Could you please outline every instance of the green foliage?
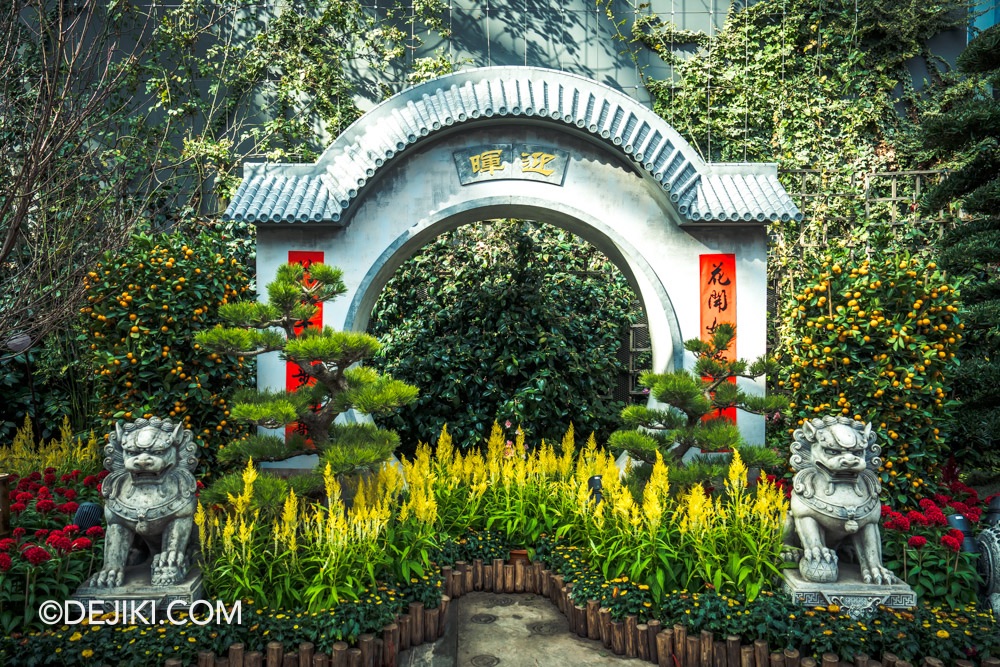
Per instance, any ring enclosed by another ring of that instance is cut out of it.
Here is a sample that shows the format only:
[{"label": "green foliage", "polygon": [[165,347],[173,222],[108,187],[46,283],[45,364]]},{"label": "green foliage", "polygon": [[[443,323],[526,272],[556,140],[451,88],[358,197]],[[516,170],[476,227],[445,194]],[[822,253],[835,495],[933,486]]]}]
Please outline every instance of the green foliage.
[{"label": "green foliage", "polygon": [[[359,469],[370,469],[387,458],[398,445],[398,436],[369,424],[336,426],[333,421],[351,408],[372,414],[386,414],[414,400],[419,393],[416,388],[370,369],[350,367],[367,359],[379,350],[379,342],[370,335],[354,332],[338,332],[329,327],[296,326],[315,314],[320,303],[343,294],[345,290],[340,269],[317,263],[310,266],[308,276],[300,264],[287,264],[279,267],[275,280],[266,287],[269,302],[249,307],[243,304],[231,304],[221,308],[221,315],[234,326],[202,332],[196,336],[197,343],[209,350],[254,356],[269,351],[279,351],[284,359],[297,365],[300,373],[310,380],[293,391],[245,390],[234,397],[231,418],[272,429],[299,422],[312,442],[311,447],[323,454],[323,465],[330,464],[337,474]],[[272,441],[256,441],[252,446],[273,456],[281,452]],[[232,457],[232,462],[248,460],[249,453],[238,445],[239,452]],[[298,453],[291,442],[285,451],[288,456]],[[266,330],[272,327],[281,328],[285,335]]]},{"label": "green foliage", "polygon": [[956,406],[949,393],[958,365],[955,355],[964,336],[955,284],[947,280],[935,263],[901,254],[874,255],[871,259],[854,259],[845,252],[835,252],[808,269],[811,274],[787,300],[782,309],[782,346],[786,351],[777,383],[791,394],[790,414],[794,425],[824,414],[842,414],[872,424],[883,452],[884,466],[879,472],[886,496],[894,503],[912,507],[918,498],[933,490],[932,482],[945,459]]},{"label": "green foliage", "polygon": [[[276,516],[280,513],[289,491],[289,480],[266,473],[262,473],[256,478],[252,500],[252,507],[259,510],[267,516],[272,517]],[[206,506],[217,506],[224,507],[230,505],[233,498],[237,497],[244,489],[244,484],[241,472],[236,471],[222,475],[206,488],[200,492],[199,501]]]},{"label": "green foliage", "polygon": [[360,634],[377,634],[403,610],[405,599],[393,588],[382,586],[364,592],[357,601],[344,601],[332,608],[311,613],[294,607],[270,608],[244,600],[240,602],[240,623],[236,623],[235,606],[229,605],[224,613],[232,614],[233,623],[219,622],[219,614],[184,621],[178,609],[171,618],[179,620],[177,624],[126,626],[104,623],[89,625],[83,633],[76,627],[58,626],[52,630],[15,637],[3,636],[0,640],[0,658],[17,659],[16,664],[31,667],[46,665],[73,667],[101,664],[135,665],[161,663],[169,659],[180,659],[186,664],[196,664],[200,651],[211,651],[218,655],[225,655],[232,644],[241,643],[247,652],[266,653],[268,643],[276,641],[282,644],[287,654],[293,654],[303,642],[313,644],[317,653],[331,654],[335,642],[344,641],[356,644]]},{"label": "green foliage", "polygon": [[927,192],[920,206],[925,210],[960,204],[967,214],[939,241],[941,268],[968,280],[963,290],[966,307],[961,311],[967,327],[967,339],[955,377],[955,397],[963,403],[956,415],[953,451],[963,466],[996,470],[1000,463],[1000,395],[993,389],[1000,376],[1000,258],[1000,144],[1000,116],[993,88],[1000,83],[1000,30],[995,25],[974,39],[958,60],[959,69],[966,75],[968,86],[951,104],[924,121],[923,144],[952,162],[956,168],[944,182]]},{"label": "green foliage", "polygon": [[[311,162],[362,113],[355,100],[379,101],[395,92],[412,67],[422,76],[452,68],[444,56],[409,63],[408,52],[420,45],[422,35],[446,32],[440,1],[381,3],[377,12],[359,1],[302,0],[291,7],[278,5],[254,6],[251,12],[243,0],[190,0],[156,12],[147,58],[142,59],[133,94],[139,109],[131,129],[137,151],[128,157],[142,178],[159,184],[153,223],[178,222],[184,225],[198,224],[200,215],[220,210],[239,184],[239,167],[248,156],[263,156],[272,161]],[[243,230],[236,229],[233,236],[246,238]]]},{"label": "green foliage", "polygon": [[251,458],[255,461],[279,461],[304,452],[306,446],[305,439],[296,433],[286,439],[280,437],[256,434],[230,444],[220,449],[217,458],[218,462],[228,468],[238,468],[242,469]]},{"label": "green foliage", "polygon": [[334,474],[352,473],[358,471],[373,470],[386,461],[399,445],[399,437],[395,432],[381,429],[372,424],[344,424],[331,427],[328,445],[324,447],[320,459],[320,468],[324,469],[328,464]]},{"label": "green foliage", "polygon": [[[929,5],[871,0],[829,3],[816,0],[768,1],[751,4],[732,13],[716,35],[685,35],[678,38],[677,26],[653,16],[635,23],[628,40],[648,46],[674,68],[677,79],[645,81],[654,98],[654,109],[693,143],[707,159],[727,161],[777,161],[782,167],[821,169],[835,174],[887,167],[892,157],[878,147],[905,123],[894,107],[899,102],[916,103],[906,65],[911,58],[923,57],[933,69],[939,66],[925,47],[926,40],[944,30],[963,27],[969,3],[963,0]],[[684,60],[678,59],[676,44],[693,43],[700,45],[699,56]],[[902,99],[896,87],[905,81]]]},{"label": "green foliage", "polygon": [[468,446],[485,438],[493,421],[518,423],[529,435],[557,441],[572,418],[578,430],[607,433],[621,404],[608,399],[623,368],[617,355],[624,327],[630,322],[633,296],[621,274],[591,246],[566,233],[542,224],[507,221],[468,227],[441,236],[404,264],[387,284],[373,312],[370,330],[384,345],[376,364],[396,377],[423,387],[423,395],[393,418],[381,422],[400,430],[407,450],[437,434],[445,423],[458,441]]},{"label": "green foliage", "polygon": [[778,412],[788,403],[782,396],[750,397],[730,380],[740,377],[753,379],[767,373],[771,366],[762,358],[749,365],[743,360],[728,360],[726,354],[735,337],[735,326],[721,323],[709,341],[694,339],[685,342],[685,348],[696,356],[693,373],[685,370],[663,373],[645,373],[640,376],[640,384],[649,388],[650,396],[664,408],[629,406],[621,414],[626,429],[613,434],[608,443],[613,447],[626,450],[633,457],[649,464],[656,462],[656,453],[679,464],[686,453],[694,447],[708,453],[735,449],[743,443],[737,426],[722,415],[708,418],[712,412],[733,407],[759,414]]},{"label": "green foliage", "polygon": [[114,420],[154,416],[181,418],[186,427],[192,429],[201,448],[202,465],[213,465],[215,447],[221,442],[238,438],[245,432],[229,418],[229,401],[236,389],[250,383],[254,370],[242,357],[225,353],[205,355],[191,338],[218,322],[218,312],[230,303],[249,297],[248,279],[242,267],[217,252],[218,236],[206,233],[191,238],[180,235],[136,235],[125,253],[104,257],[86,277],[87,303],[81,314],[94,362],[99,411],[96,417],[101,428],[107,430]]},{"label": "green foliage", "polygon": [[901,659],[915,662],[926,656],[943,660],[966,659],[968,648],[980,655],[994,653],[1000,646],[990,613],[977,611],[974,606],[943,609],[924,603],[914,610],[893,610],[881,607],[869,618],[853,619],[839,606],[804,607],[784,595],[765,593],[750,604],[741,596],[721,595],[715,592],[699,593],[675,591],[662,604],[659,617],[665,628],[680,622],[688,627],[689,636],[708,630],[719,640],[728,635],[762,639],[774,651],[786,648],[799,650],[802,656],[820,658],[828,651],[846,658],[861,654],[876,656],[892,653]]}]

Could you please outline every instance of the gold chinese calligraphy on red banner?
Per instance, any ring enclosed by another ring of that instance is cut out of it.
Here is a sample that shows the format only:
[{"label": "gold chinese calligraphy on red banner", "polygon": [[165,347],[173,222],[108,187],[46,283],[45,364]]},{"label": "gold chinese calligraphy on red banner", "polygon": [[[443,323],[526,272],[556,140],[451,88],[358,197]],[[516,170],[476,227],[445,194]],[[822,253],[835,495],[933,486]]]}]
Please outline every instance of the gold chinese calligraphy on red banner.
[{"label": "gold chinese calligraphy on red banner", "polygon": [[[736,325],[736,269],[735,254],[700,254],[700,340],[710,340],[717,326],[724,323]],[[723,416],[736,422],[736,408],[728,408],[710,416]],[[737,359],[735,338],[724,355],[725,360],[733,361]],[[730,380],[735,383],[735,377]]]},{"label": "gold chinese calligraphy on red banner", "polygon": [[[306,283],[309,284],[308,269],[314,263],[323,263],[325,254],[321,251],[288,251],[288,262],[294,264],[301,264],[306,272]],[[313,384],[316,380],[304,374],[298,364],[291,362],[286,362],[286,391],[294,391],[304,384]],[[299,333],[307,327],[321,329],[322,325],[323,303],[318,303],[316,313],[307,321],[295,324],[295,332]],[[299,424],[294,423],[286,426],[286,437],[298,432],[305,435]]]}]

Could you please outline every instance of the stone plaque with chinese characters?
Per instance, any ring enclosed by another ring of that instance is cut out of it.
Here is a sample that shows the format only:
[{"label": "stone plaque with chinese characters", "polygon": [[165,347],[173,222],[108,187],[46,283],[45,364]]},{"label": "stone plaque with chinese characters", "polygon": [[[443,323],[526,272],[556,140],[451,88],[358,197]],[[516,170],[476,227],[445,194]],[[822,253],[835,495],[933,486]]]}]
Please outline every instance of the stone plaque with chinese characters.
[{"label": "stone plaque with chinese characters", "polygon": [[566,151],[552,147],[534,144],[491,144],[470,147],[453,153],[461,185],[490,180],[530,180],[562,185],[570,156]]}]

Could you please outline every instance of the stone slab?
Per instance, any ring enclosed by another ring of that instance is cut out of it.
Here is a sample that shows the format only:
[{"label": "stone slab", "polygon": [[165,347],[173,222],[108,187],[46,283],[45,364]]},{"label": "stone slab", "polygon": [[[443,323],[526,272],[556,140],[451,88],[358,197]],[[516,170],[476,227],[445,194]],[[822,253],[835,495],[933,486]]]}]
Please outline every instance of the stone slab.
[{"label": "stone slab", "polygon": [[605,648],[601,642],[581,638],[569,632],[567,620],[548,599],[538,595],[476,592],[464,595],[451,603],[445,637],[433,644],[425,644],[400,654],[399,667],[568,667],[648,667],[649,662],[617,656]]},{"label": "stone slab", "polygon": [[903,609],[915,607],[917,603],[916,594],[909,585],[904,582],[888,585],[875,585],[863,583],[858,564],[839,563],[839,580],[834,583],[818,583],[805,580],[796,568],[784,571],[783,589],[796,602],[804,606],[819,606],[838,605],[855,618],[871,613],[880,605],[892,608]]},{"label": "stone slab", "polygon": [[150,582],[150,568],[141,565],[126,568],[124,585],[119,587],[105,588],[94,587],[86,584],[79,587],[71,598],[87,605],[92,601],[104,602],[110,609],[115,601],[122,601],[139,603],[149,601],[158,609],[165,609],[174,601],[182,601],[187,608],[193,600],[203,599],[203,572],[197,567],[192,568],[183,582],[173,586],[152,586]]}]

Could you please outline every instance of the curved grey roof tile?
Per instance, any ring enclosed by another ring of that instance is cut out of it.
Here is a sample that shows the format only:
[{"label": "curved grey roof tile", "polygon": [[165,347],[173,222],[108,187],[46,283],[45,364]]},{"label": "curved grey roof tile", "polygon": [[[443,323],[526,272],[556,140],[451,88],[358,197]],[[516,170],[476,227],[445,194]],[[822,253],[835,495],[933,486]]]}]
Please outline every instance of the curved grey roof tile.
[{"label": "curved grey roof tile", "polygon": [[340,222],[369,181],[408,146],[451,125],[485,117],[537,117],[541,122],[574,126],[591,133],[630,159],[667,193],[681,215],[691,222],[723,222],[801,219],[801,214],[777,179],[774,164],[706,164],[688,143],[663,119],[628,96],[589,79],[561,71],[527,67],[497,67],[462,72],[435,79],[406,90],[378,105],[342,133],[313,165],[245,164],[245,176],[223,218],[256,222]]}]

